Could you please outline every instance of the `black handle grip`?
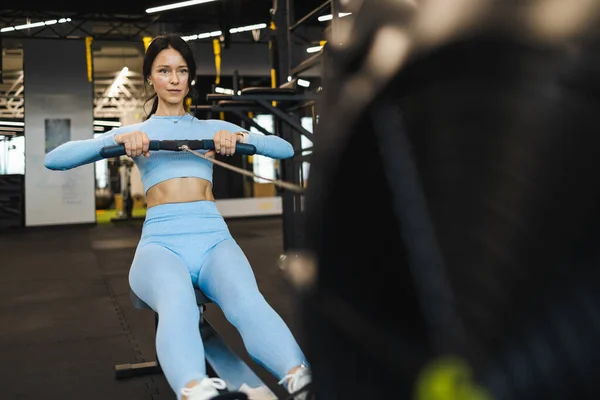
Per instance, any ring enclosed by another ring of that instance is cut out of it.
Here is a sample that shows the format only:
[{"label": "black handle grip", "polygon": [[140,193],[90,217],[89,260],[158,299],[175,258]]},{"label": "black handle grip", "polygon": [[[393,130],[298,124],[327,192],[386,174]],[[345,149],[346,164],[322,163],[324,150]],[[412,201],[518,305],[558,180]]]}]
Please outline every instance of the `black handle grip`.
[{"label": "black handle grip", "polygon": [[123,145],[115,145],[111,146],[103,147],[100,151],[100,155],[104,158],[109,158],[121,156],[126,154],[125,146]]},{"label": "black handle grip", "polygon": [[[109,146],[103,147],[100,151],[100,155],[104,158],[109,158],[122,156],[127,154],[126,149],[124,144],[120,144],[118,145]],[[150,141],[149,146],[149,150],[160,150],[160,141]]]},{"label": "black handle grip", "polygon": [[[256,154],[256,148],[255,146],[251,144],[237,143],[236,146],[236,153],[242,154],[245,155],[252,155]],[[204,149],[209,150],[213,150],[215,149],[214,140],[203,140],[204,144]]]},{"label": "black handle grip", "polygon": [[[179,151],[181,146],[185,144],[192,150],[214,150],[214,140],[155,140],[149,142],[149,150],[154,151],[160,150]],[[125,144],[116,145],[103,147],[100,151],[100,155],[104,158],[111,158],[126,155]],[[247,155],[252,155],[256,154],[256,147],[250,144],[236,143],[236,153]]]}]

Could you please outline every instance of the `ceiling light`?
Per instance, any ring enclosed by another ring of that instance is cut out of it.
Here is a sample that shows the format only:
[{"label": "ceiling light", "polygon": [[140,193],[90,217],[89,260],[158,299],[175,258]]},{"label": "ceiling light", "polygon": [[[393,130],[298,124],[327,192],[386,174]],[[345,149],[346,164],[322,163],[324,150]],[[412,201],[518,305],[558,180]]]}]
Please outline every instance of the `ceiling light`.
[{"label": "ceiling light", "polygon": [[0,125],[5,126],[24,126],[24,122],[5,121],[0,121]]},{"label": "ceiling light", "polygon": [[108,121],[100,120],[96,120],[92,123],[95,125],[101,126],[120,127],[121,125],[121,123],[116,121]]},{"label": "ceiling light", "polygon": [[116,97],[119,93],[119,86],[122,85],[123,81],[128,75],[128,67],[124,66],[108,90],[107,96],[110,97]]},{"label": "ceiling light", "polygon": [[214,93],[223,94],[232,95],[235,93],[234,90],[230,89],[228,89],[220,87],[216,87],[214,91],[216,92]]},{"label": "ceiling light", "polygon": [[[318,17],[318,20],[321,22],[332,20],[333,17],[332,14],[328,14],[330,15],[326,15]],[[350,13],[340,13],[338,14],[340,18],[350,15],[352,14]]]},{"label": "ceiling light", "polygon": [[237,33],[254,30],[257,29],[263,29],[267,27],[267,23],[261,23],[263,24],[258,24],[235,28],[230,29],[230,33],[234,34]]},{"label": "ceiling light", "polygon": [[0,29],[0,32],[8,32],[12,31],[19,30],[34,28],[44,26],[53,25],[57,23],[63,23],[72,21],[70,18],[62,18],[59,20],[53,20],[43,21],[14,26],[10,26],[6,27]]},{"label": "ceiling light", "polygon": [[[204,39],[212,37],[221,36],[223,31],[214,31],[210,32],[185,36],[181,37],[186,41],[193,40]],[[239,33],[247,31],[258,30],[267,28],[267,24],[261,23],[262,24],[257,24],[240,27],[230,29],[230,33],[233,34]]]},{"label": "ceiling light", "polygon": [[146,13],[152,13],[164,11],[168,10],[196,5],[215,1],[217,0],[189,0],[191,1],[187,1],[175,3],[167,5],[150,8],[146,9]]},{"label": "ceiling light", "polygon": [[182,39],[186,41],[193,40],[202,39],[207,38],[220,36],[222,35],[222,31],[212,31],[214,32],[210,32],[194,35],[186,36],[182,36]]}]

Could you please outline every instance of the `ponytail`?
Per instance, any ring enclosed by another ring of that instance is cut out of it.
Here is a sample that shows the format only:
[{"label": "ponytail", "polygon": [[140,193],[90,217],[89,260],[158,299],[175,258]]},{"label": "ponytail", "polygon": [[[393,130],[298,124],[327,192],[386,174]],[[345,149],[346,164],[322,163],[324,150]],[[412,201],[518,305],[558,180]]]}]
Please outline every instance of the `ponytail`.
[{"label": "ponytail", "polygon": [[153,102],[151,110],[149,114],[147,114],[146,119],[146,120],[156,113],[158,107],[159,101],[159,99],[156,93],[155,93],[150,97],[148,98],[144,104],[144,108],[145,110],[145,106],[149,101],[153,100]]}]

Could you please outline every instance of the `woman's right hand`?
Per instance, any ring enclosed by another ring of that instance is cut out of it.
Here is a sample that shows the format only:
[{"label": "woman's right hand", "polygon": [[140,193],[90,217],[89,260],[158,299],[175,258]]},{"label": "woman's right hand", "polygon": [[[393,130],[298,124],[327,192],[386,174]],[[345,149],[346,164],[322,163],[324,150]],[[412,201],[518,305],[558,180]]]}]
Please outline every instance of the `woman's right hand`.
[{"label": "woman's right hand", "polygon": [[114,136],[115,141],[119,144],[124,144],[128,156],[133,158],[142,155],[146,157],[150,157],[149,146],[150,141],[147,135],[143,132],[135,130],[135,131],[118,134]]}]

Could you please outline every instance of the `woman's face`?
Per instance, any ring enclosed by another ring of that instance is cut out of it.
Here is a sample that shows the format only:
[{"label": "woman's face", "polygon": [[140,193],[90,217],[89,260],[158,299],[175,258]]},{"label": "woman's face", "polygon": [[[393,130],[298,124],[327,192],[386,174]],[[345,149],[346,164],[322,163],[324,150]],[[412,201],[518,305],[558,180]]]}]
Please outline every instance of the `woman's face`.
[{"label": "woman's face", "polygon": [[160,99],[171,105],[182,104],[185,97],[189,91],[189,71],[186,62],[179,52],[171,48],[168,48],[163,50],[158,54],[153,63],[151,73],[149,78],[155,91]]}]

